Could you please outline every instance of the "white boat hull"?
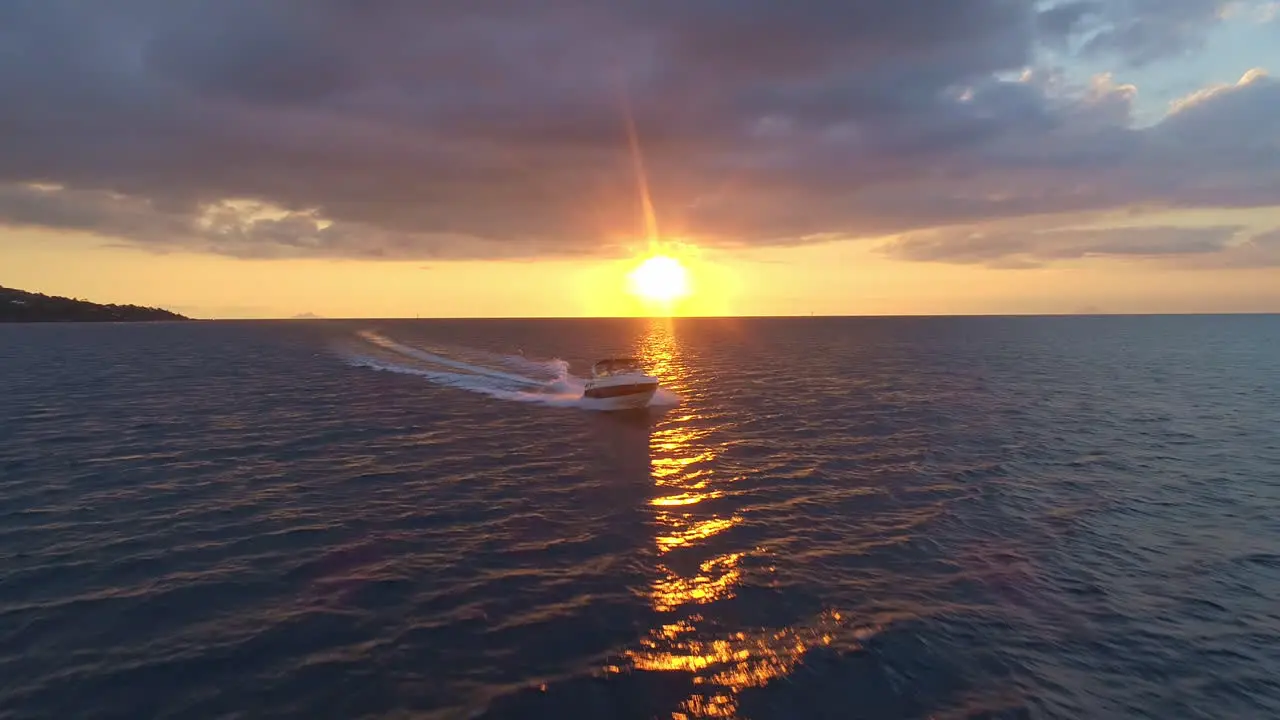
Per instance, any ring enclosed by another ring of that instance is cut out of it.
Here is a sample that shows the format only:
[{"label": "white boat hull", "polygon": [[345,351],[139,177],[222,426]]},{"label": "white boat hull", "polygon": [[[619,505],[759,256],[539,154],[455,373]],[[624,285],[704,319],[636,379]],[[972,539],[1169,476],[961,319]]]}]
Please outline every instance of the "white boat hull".
[{"label": "white boat hull", "polygon": [[591,407],[603,410],[623,410],[644,408],[648,406],[658,389],[660,383],[656,377],[635,373],[627,373],[594,378],[584,387],[584,398]]},{"label": "white boat hull", "polygon": [[596,397],[584,396],[593,409],[605,411],[616,411],[642,409],[649,406],[657,390],[658,386],[654,385],[647,390],[608,397]]},{"label": "white boat hull", "polygon": [[585,386],[583,396],[584,402],[592,408],[609,411],[642,409],[649,406],[659,386],[659,379],[644,372],[638,361],[632,358],[610,358],[598,362],[593,366],[592,377]]}]

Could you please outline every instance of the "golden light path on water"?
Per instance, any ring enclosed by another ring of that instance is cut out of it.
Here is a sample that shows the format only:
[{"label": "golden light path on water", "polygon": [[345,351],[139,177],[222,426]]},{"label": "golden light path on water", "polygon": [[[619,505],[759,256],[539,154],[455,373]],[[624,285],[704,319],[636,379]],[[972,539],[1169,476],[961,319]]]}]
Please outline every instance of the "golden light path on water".
[{"label": "golden light path on water", "polygon": [[[717,424],[699,413],[697,389],[690,385],[691,369],[684,360],[671,319],[654,319],[636,353],[664,385],[684,397],[683,404],[655,426],[650,437],[651,476],[657,491],[649,502],[659,531],[654,540],[659,561],[647,595],[654,611],[671,619],[652,629],[637,648],[625,652],[633,671],[674,671],[692,674],[695,685],[707,687],[705,692],[692,695],[672,717],[676,720],[737,717],[739,693],[788,674],[808,649],[830,643],[841,614],[828,611],[803,628],[762,629],[717,633],[701,612],[708,604],[734,598],[742,581],[741,560],[763,550],[744,546],[711,553],[708,541],[723,535],[743,522],[743,515],[733,510],[716,512],[706,508],[705,502],[733,497],[736,478],[721,476],[714,467],[720,452],[711,436]],[[706,558],[691,565],[665,560],[676,554]]]}]

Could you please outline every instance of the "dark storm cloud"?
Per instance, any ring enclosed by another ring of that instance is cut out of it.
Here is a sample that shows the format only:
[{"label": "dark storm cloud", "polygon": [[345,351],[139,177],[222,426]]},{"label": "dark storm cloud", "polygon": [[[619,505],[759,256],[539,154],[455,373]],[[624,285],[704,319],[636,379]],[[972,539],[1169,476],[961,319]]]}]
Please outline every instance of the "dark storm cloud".
[{"label": "dark storm cloud", "polygon": [[[1084,51],[1141,63],[1194,48],[1223,5],[1201,0],[1121,0],[1048,4],[1019,0],[792,0],[634,0],[521,3],[493,0],[115,0],[14,0],[0,5],[0,195],[0,222],[93,231],[151,246],[192,248],[244,256],[513,257],[606,251],[619,233],[639,233],[642,226],[623,119],[627,103],[633,109],[663,227],[724,244],[791,243],[1138,203],[1254,205],[1275,202],[1280,181],[1276,152],[1276,82],[1262,76],[1197,98],[1154,129],[1131,129],[1132,90],[1104,83],[1067,92],[1050,73],[1003,80],[1034,61],[1037,43],[1083,44]],[[244,201],[269,204],[290,213],[246,214]]]}]

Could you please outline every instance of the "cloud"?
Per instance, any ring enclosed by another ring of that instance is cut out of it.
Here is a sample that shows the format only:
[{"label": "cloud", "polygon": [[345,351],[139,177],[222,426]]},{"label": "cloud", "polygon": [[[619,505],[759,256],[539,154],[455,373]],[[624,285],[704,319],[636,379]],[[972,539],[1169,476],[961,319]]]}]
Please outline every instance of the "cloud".
[{"label": "cloud", "polygon": [[1275,21],[1280,15],[1280,3],[1275,0],[1237,0],[1233,2],[1228,2],[1222,13],[1224,19],[1243,17],[1256,24],[1266,24]]},{"label": "cloud", "polygon": [[1051,261],[1100,257],[1154,258],[1222,253],[1229,248],[1232,240],[1244,228],[1237,226],[1182,227],[1118,227],[1037,231],[966,228],[912,233],[881,245],[882,252],[896,259],[971,264],[984,264],[996,267],[1036,267]]},{"label": "cloud", "polygon": [[1255,141],[1261,146],[1275,146],[1280,136],[1280,124],[1273,113],[1280,112],[1280,84],[1261,68],[1254,68],[1245,73],[1235,85],[1214,85],[1174,101],[1170,114],[1163,124],[1165,131],[1181,140],[1210,139],[1219,144],[1230,144]]},{"label": "cloud", "polygon": [[1254,235],[1244,242],[1235,245],[1223,253],[1205,256],[1199,262],[1195,263],[1195,267],[1232,268],[1280,268],[1280,228]]},{"label": "cloud", "polygon": [[1233,4],[1228,0],[1127,0],[1127,2],[1093,3],[1094,11],[1088,17],[1096,22],[1083,26],[1090,34],[1084,43],[1084,52],[1095,55],[1111,54],[1120,56],[1133,65],[1146,65],[1164,58],[1180,55],[1202,47],[1207,31],[1223,19],[1225,11]]},{"label": "cloud", "polygon": [[1222,22],[1236,16],[1245,15],[1260,23],[1268,22],[1275,17],[1277,3],[1272,0],[1061,0],[1044,6],[1037,17],[1040,38],[1047,46],[1057,49],[1077,46],[1082,55],[1103,59],[1118,59],[1131,66],[1143,66],[1174,57],[1185,56],[1203,48],[1209,33]]},{"label": "cloud", "polygon": [[1017,0],[724,1],[622,0],[605,4],[574,0],[527,4],[481,0],[416,3],[405,0],[122,0],[106,5],[46,0],[0,5],[0,223],[92,231],[158,250],[187,249],[249,257],[483,258],[615,253],[644,229],[623,119],[629,106],[639,132],[662,229],[719,245],[800,243],[1143,204],[1189,207],[1266,205],[1280,196],[1277,82],[1262,74],[1188,98],[1153,128],[1133,126],[1135,89],[1104,76],[1078,87],[1050,68],[1029,68],[1046,45],[1143,64],[1191,51],[1223,14],[1224,3],[1205,0],[1102,0],[1040,4]]}]

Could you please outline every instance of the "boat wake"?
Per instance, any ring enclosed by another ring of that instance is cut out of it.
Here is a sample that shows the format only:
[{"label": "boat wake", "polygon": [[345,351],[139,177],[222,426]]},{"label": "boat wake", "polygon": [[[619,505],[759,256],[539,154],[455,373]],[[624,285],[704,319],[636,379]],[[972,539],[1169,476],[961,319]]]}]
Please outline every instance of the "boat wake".
[{"label": "boat wake", "polygon": [[[421,377],[431,383],[476,393],[502,400],[587,409],[607,409],[607,404],[583,395],[586,380],[570,374],[568,362],[557,359],[538,361],[519,355],[501,355],[468,348],[431,348],[403,343],[373,331],[362,331],[356,334],[361,342],[357,346],[340,351],[349,364],[374,370]],[[679,397],[670,390],[659,388],[649,407],[669,407],[679,403]],[[496,368],[504,365],[508,370]]]}]

